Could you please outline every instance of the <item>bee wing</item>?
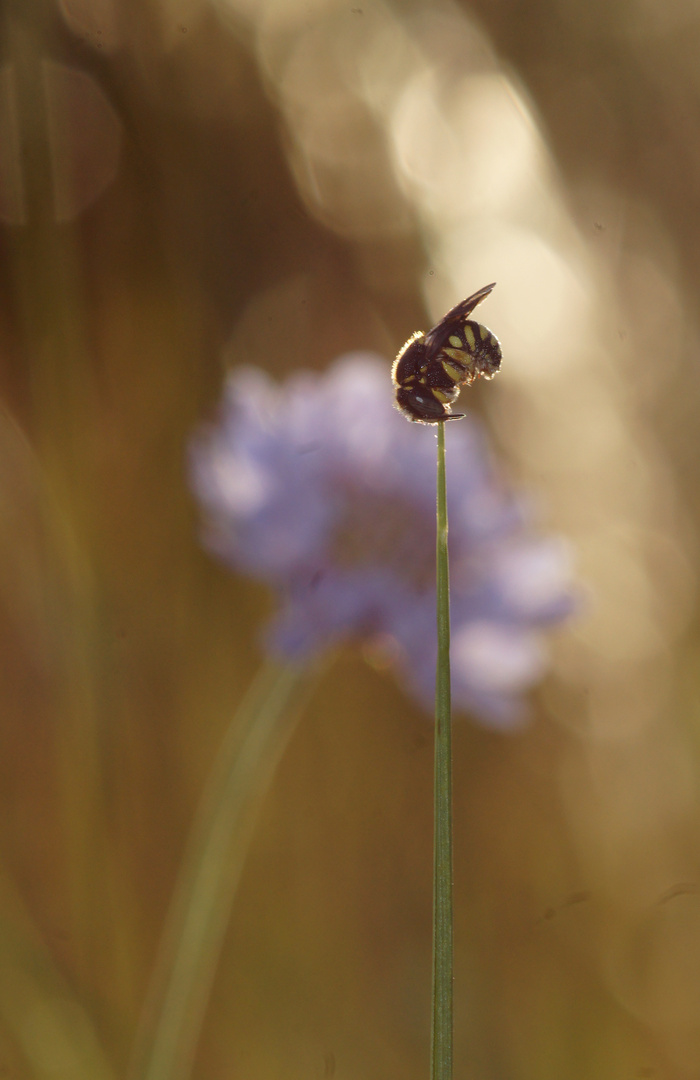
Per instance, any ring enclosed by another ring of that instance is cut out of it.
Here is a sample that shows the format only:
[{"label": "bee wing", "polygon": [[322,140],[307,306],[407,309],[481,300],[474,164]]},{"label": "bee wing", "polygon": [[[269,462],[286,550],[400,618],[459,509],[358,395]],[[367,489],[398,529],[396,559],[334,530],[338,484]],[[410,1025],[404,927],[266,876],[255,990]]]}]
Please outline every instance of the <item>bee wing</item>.
[{"label": "bee wing", "polygon": [[473,310],[493,289],[496,283],[494,282],[482,288],[450,309],[440,322],[426,333],[424,343],[429,355],[433,356],[438,352],[455,328],[462,328]]}]

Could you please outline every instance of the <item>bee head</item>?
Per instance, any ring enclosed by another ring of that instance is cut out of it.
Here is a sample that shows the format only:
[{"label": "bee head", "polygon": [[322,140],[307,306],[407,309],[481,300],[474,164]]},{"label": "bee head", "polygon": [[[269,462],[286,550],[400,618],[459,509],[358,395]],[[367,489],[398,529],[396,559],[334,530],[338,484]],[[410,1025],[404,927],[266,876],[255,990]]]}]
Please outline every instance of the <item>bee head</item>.
[{"label": "bee head", "polygon": [[406,418],[414,422],[425,423],[432,423],[461,418],[462,414],[451,414],[449,403],[443,403],[427,388],[400,387],[396,390],[395,399],[396,406]]}]

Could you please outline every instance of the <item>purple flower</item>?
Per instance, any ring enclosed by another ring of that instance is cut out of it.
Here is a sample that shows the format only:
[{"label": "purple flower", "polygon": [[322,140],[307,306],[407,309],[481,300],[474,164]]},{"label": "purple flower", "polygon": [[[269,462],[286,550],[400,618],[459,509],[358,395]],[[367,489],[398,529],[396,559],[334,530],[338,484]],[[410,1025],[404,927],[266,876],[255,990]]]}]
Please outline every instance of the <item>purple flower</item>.
[{"label": "purple flower", "polygon": [[[340,639],[357,638],[391,658],[406,685],[427,708],[432,708],[436,657],[435,598],[435,430],[410,424],[393,407],[388,364],[364,353],[340,358],[325,375],[298,373],[281,387],[259,370],[241,369],[229,377],[218,422],[200,432],[192,449],[192,483],[205,514],[205,542],[208,549],[237,570],[270,583],[280,598],[280,609],[268,631],[268,649],[287,658],[302,660]],[[478,422],[470,416],[446,427],[451,572],[453,701],[456,708],[472,712],[494,727],[514,727],[526,717],[521,694],[542,675],[547,662],[540,628],[564,617],[572,606],[566,550],[558,540],[535,538],[528,527],[523,506],[502,484],[490,458]]]}]

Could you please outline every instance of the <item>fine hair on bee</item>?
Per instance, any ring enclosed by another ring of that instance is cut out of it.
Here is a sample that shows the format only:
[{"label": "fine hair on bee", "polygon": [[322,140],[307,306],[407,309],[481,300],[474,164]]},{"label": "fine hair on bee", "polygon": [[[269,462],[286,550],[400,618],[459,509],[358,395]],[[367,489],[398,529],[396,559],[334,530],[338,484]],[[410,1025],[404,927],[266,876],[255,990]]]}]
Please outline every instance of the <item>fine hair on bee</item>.
[{"label": "fine hair on bee", "polygon": [[426,424],[458,419],[465,414],[453,414],[450,409],[462,386],[472,384],[476,378],[492,379],[500,368],[502,355],[500,343],[495,335],[486,327],[468,318],[471,312],[496,287],[493,283],[482,288],[455,306],[427,333],[416,331],[400,349],[392,368],[392,379],[395,390],[395,405],[409,421]]}]

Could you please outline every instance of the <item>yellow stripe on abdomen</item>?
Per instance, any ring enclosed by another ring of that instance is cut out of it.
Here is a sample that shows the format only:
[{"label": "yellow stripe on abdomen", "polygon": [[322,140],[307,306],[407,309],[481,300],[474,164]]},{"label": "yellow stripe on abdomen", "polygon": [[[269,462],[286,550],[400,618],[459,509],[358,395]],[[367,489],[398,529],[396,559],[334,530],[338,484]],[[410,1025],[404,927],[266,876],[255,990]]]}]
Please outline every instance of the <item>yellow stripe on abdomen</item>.
[{"label": "yellow stripe on abdomen", "polygon": [[441,361],[442,367],[446,374],[453,382],[458,383],[461,381],[464,376],[464,369],[451,364],[444,360]]}]

